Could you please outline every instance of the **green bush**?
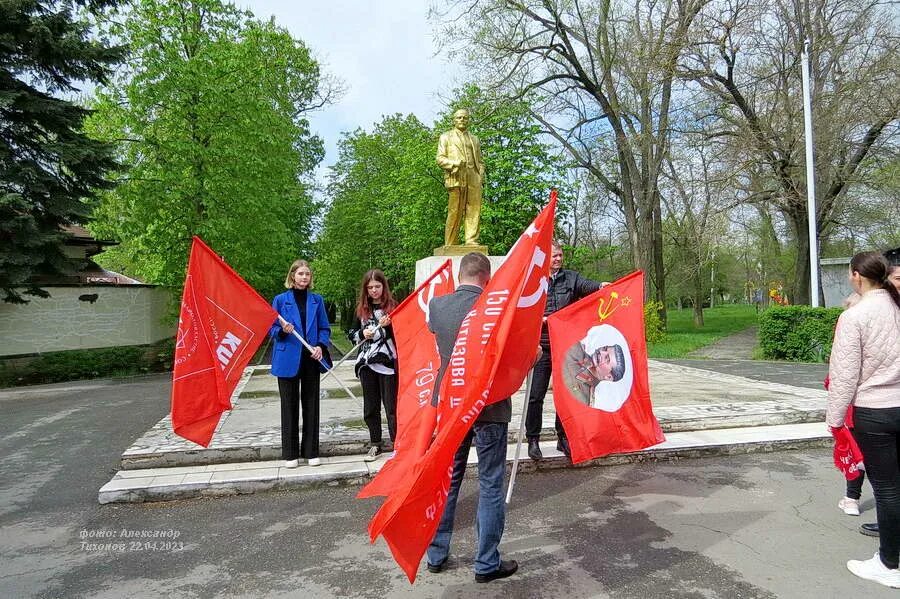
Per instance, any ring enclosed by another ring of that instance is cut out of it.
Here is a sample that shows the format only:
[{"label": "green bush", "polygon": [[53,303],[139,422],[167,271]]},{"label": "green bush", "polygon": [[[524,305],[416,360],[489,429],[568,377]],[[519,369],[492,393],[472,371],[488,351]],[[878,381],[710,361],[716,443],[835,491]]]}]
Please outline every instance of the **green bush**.
[{"label": "green bush", "polygon": [[661,302],[655,301],[647,301],[644,305],[644,313],[645,335],[647,342],[652,343],[663,342],[666,338],[666,331],[659,313],[663,307]]},{"label": "green bush", "polygon": [[0,387],[51,383],[73,380],[103,377],[116,377],[171,370],[175,343],[170,338],[154,344],[138,346],[128,346],[44,353],[33,357],[12,359],[0,361]]},{"label": "green bush", "polygon": [[759,340],[763,357],[769,359],[814,362],[824,362],[829,359],[836,322],[842,311],[842,308],[815,308],[799,305],[797,306],[773,306],[764,311],[759,318]]}]

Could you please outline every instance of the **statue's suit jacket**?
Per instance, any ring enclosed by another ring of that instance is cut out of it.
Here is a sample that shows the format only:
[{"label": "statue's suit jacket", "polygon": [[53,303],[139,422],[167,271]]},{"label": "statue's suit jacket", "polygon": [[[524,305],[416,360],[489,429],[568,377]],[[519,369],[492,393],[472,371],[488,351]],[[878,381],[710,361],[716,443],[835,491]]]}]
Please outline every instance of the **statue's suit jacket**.
[{"label": "statue's suit jacket", "polygon": [[[464,176],[466,172],[466,155],[463,134],[455,128],[442,134],[439,139],[436,160],[440,167],[444,170],[445,178],[445,188],[453,188],[467,185]],[[485,168],[479,140],[470,132],[469,136],[472,141],[474,158],[478,173],[483,179]],[[453,166],[459,164],[459,169],[454,173],[449,172]]]}]

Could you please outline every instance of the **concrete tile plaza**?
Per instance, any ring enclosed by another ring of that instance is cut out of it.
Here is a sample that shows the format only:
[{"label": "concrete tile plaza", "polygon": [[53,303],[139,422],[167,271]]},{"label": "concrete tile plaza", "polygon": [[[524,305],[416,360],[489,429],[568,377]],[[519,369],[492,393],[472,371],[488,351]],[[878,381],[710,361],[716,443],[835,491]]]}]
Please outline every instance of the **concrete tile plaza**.
[{"label": "concrete tile plaza", "polygon": [[[331,376],[322,378],[320,446],[323,458],[321,467],[283,468],[280,458],[280,411],[276,380],[265,367],[249,367],[233,396],[234,409],[223,414],[209,448],[202,448],[173,434],[168,416],[160,421],[122,454],[121,469],[98,493],[100,503],[149,501],[250,492],[327,483],[363,483],[381,467],[387,456],[370,463],[361,460],[369,437],[362,421],[361,393],[350,363],[339,366],[336,374],[360,399],[350,399]],[[590,466],[654,459],[749,452],[827,444],[831,440],[823,421],[826,393],[821,389],[788,385],[660,361],[650,361],[651,395],[655,413],[668,437],[666,442],[638,453],[609,456],[584,464]],[[566,467],[570,464],[555,448],[552,388],[545,401],[542,450],[546,459],[536,464],[522,454],[521,469]],[[512,462],[515,447],[513,443],[524,404],[524,387],[514,396],[508,460]],[[763,370],[773,365],[757,363]],[[474,462],[474,449],[469,459]]]}]

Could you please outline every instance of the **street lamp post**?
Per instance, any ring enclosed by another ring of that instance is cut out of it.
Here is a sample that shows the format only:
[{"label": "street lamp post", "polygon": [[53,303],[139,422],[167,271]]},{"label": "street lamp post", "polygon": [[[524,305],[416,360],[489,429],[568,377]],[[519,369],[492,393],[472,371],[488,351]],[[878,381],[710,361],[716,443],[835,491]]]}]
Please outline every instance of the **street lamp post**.
[{"label": "street lamp post", "polygon": [[806,165],[807,199],[810,273],[810,302],[812,307],[819,307],[819,275],[815,189],[815,176],[813,146],[812,113],[810,83],[809,50],[809,39],[805,39],[801,56],[802,84],[803,91]]}]

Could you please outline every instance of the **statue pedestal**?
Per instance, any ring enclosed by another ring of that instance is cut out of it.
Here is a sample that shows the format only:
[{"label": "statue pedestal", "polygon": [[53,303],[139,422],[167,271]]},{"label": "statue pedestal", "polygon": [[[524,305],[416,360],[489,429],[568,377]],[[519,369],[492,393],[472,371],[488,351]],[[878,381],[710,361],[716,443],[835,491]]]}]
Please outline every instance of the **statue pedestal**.
[{"label": "statue pedestal", "polygon": [[[452,261],[454,278],[458,282],[458,274],[459,264],[463,256],[472,251],[476,251],[472,247],[484,247],[482,246],[449,246],[449,247],[465,249],[462,253],[454,255],[450,254],[432,256],[421,259],[416,262],[415,273],[415,287],[419,286],[440,267],[443,262],[449,258]],[[492,275],[502,265],[507,256],[487,256],[491,264]]]},{"label": "statue pedestal", "polygon": [[460,257],[472,252],[477,252],[487,255],[488,249],[486,245],[445,245],[435,249],[434,252],[434,256],[449,257],[458,256]]}]

